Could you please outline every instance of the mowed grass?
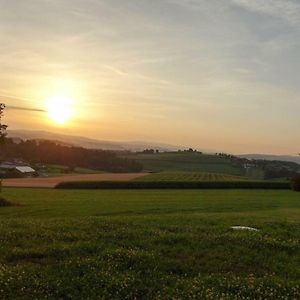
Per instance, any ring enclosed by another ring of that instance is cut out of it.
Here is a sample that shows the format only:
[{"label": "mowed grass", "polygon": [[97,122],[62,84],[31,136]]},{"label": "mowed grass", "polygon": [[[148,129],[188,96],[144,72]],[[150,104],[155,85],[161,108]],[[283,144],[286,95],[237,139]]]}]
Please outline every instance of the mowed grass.
[{"label": "mowed grass", "polygon": [[248,178],[240,176],[236,176],[225,174],[212,173],[202,172],[163,172],[159,173],[155,173],[137,178],[135,181],[148,181],[155,182],[159,181],[159,182],[163,181],[174,182],[209,182],[214,181],[212,182],[219,181],[225,182],[230,181],[238,181],[249,180]]},{"label": "mowed grass", "polygon": [[[219,190],[119,190],[83,191],[40,189],[5,189],[3,196],[22,206],[0,208],[0,299],[7,299],[279,299],[300,299],[300,199],[299,194],[291,191]],[[259,232],[234,231],[229,227],[235,225],[252,226],[258,228]]]}]

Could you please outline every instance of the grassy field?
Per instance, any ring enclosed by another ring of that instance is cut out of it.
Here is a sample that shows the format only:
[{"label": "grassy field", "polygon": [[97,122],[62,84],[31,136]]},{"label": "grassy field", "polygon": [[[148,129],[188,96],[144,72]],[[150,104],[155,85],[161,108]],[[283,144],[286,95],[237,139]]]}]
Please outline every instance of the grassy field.
[{"label": "grassy field", "polygon": [[[124,190],[84,191],[40,189],[5,189],[3,195],[22,206],[0,208],[0,299],[275,299],[300,299],[300,207],[299,194],[288,191],[223,190],[219,191],[211,190],[160,190],[144,191]],[[252,226],[258,228],[260,232],[233,231],[230,227],[235,225]]]},{"label": "grassy field", "polygon": [[210,181],[208,182],[215,181],[234,181],[249,180],[248,178],[240,176],[235,176],[231,175],[214,173],[198,172],[162,172],[160,173],[154,173],[134,179],[136,181],[153,181],[151,182],[160,181],[172,181],[181,182],[179,181],[188,182],[196,182],[200,181],[203,182]]},{"label": "grassy field", "polygon": [[218,173],[242,176],[246,174],[245,169],[239,165],[234,163],[230,158],[226,157],[222,157],[214,155],[209,155],[196,153],[180,152],[175,152],[171,153],[145,154],[132,154],[127,157],[132,158],[140,162],[144,165],[145,170],[156,171],[156,172],[163,171],[174,171],[197,172],[201,172]]},{"label": "grassy field", "polygon": [[67,172],[65,171],[69,168],[67,166],[55,165],[47,165],[47,170],[46,168],[45,174],[50,177],[65,176],[66,174],[70,175],[85,174],[92,174],[101,173],[101,171],[91,170],[93,169],[81,168],[77,167],[71,172]]}]

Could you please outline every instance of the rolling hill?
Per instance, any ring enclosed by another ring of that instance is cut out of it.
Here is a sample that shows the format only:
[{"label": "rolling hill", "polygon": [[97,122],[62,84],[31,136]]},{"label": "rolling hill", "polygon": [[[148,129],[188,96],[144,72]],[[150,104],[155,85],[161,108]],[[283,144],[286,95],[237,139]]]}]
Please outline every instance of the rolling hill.
[{"label": "rolling hill", "polygon": [[119,141],[110,141],[93,139],[85,137],[79,136],[74,136],[62,134],[55,133],[46,131],[22,130],[8,130],[8,137],[25,140],[36,139],[51,140],[66,144],[83,147],[90,149],[98,149],[118,151],[130,150],[131,151],[141,151],[147,148],[152,148],[157,149],[161,151],[175,151],[184,147],[177,146],[161,143],[138,141]]},{"label": "rolling hill", "polygon": [[154,172],[169,171],[198,172],[202,172],[217,173],[233,175],[238,176],[242,176],[246,175],[246,171],[243,165],[233,158],[214,155],[202,154],[195,152],[191,153],[187,152],[166,152],[162,153],[148,154],[140,153],[128,155],[125,157],[134,159],[143,164],[145,170]]},{"label": "rolling hill", "polygon": [[239,157],[244,158],[258,160],[279,161],[292,162],[300,164],[300,156],[279,155],[275,155],[259,154],[246,154],[244,155],[239,155]]}]

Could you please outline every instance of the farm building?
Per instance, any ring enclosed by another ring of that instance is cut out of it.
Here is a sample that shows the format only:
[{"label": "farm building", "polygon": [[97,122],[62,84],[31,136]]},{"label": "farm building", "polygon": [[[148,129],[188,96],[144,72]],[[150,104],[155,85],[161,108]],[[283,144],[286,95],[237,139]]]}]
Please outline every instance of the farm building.
[{"label": "farm building", "polygon": [[31,167],[22,165],[23,166],[16,165],[13,163],[10,162],[0,163],[0,177],[4,178],[25,177],[32,177],[36,176],[37,172],[32,168]]}]

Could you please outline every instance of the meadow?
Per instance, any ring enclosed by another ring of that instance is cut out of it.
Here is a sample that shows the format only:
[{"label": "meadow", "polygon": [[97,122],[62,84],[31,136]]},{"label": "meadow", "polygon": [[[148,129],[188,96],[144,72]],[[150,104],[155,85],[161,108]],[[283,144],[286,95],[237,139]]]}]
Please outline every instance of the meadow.
[{"label": "meadow", "polygon": [[[0,299],[300,299],[300,203],[299,194],[291,191],[254,190],[83,190],[23,189],[4,189],[3,196],[20,206],[0,208]],[[236,225],[257,227],[258,232],[235,231],[230,228]]]}]

